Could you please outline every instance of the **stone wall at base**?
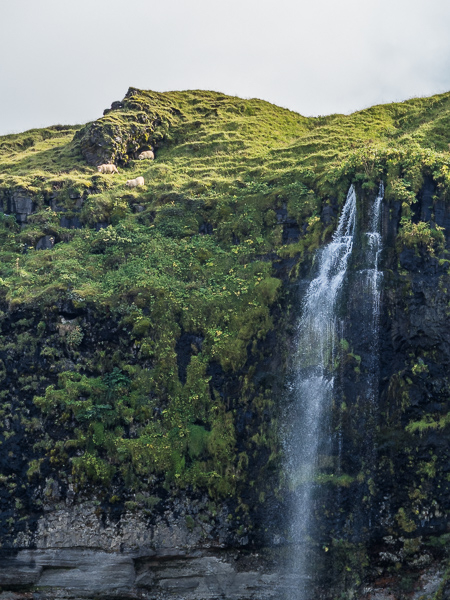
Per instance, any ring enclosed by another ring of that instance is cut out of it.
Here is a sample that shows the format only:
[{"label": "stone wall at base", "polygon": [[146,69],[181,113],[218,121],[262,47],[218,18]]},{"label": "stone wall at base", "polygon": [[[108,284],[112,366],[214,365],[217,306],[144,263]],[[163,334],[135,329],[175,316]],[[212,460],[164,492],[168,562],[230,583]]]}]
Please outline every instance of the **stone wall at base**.
[{"label": "stone wall at base", "polygon": [[239,572],[235,561],[229,556],[220,557],[205,551],[195,551],[189,554],[175,549],[141,555],[137,554],[73,548],[67,549],[21,550],[16,556],[0,559],[0,586],[4,589],[20,589],[24,591],[17,598],[26,598],[27,590],[33,591],[33,598],[123,598],[153,600],[210,600],[222,598],[229,600],[267,600],[280,597],[280,576],[276,573],[265,573],[262,567],[258,570]]},{"label": "stone wall at base", "polygon": [[260,553],[242,548],[233,548],[226,544],[226,509],[214,528],[206,523],[197,522],[188,526],[181,501],[176,507],[177,510],[149,519],[141,513],[125,512],[117,522],[106,519],[97,512],[95,501],[67,506],[59,505],[48,511],[39,519],[35,532],[29,532],[16,540],[17,547],[0,550],[0,588],[6,596],[0,594],[0,598],[34,599],[123,598],[147,600],[210,600],[222,598],[229,600],[267,600],[280,597],[288,582]]}]

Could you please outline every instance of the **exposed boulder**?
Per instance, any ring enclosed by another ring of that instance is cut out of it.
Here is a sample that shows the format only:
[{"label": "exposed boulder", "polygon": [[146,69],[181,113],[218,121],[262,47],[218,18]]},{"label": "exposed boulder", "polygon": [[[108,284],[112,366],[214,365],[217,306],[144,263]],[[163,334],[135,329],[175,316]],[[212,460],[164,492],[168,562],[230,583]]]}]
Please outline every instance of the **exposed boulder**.
[{"label": "exposed boulder", "polygon": [[9,197],[7,201],[7,208],[6,212],[10,214],[15,214],[17,221],[21,224],[25,224],[29,215],[30,215],[36,210],[36,204],[33,198],[27,190],[21,188],[17,188],[10,191]]},{"label": "exposed boulder", "polygon": [[36,245],[36,250],[46,250],[50,249],[54,246],[55,240],[54,236],[47,235],[39,239],[39,240]]},{"label": "exposed boulder", "polygon": [[63,217],[60,219],[60,223],[61,227],[67,228],[70,229],[78,229],[82,228],[82,224],[80,220],[77,216],[72,216],[74,217]]},{"label": "exposed boulder", "polygon": [[115,101],[111,103],[111,108],[107,109],[106,108],[103,112],[103,115],[106,115],[112,111],[117,110],[123,109],[124,107],[124,105],[122,101]]},{"label": "exposed boulder", "polygon": [[88,164],[93,166],[103,163],[127,164],[130,159],[137,158],[143,147],[151,147],[155,145],[155,141],[162,139],[164,135],[163,131],[156,131],[162,124],[163,118],[148,106],[137,105],[133,100],[134,93],[131,88],[122,102],[114,102],[111,110],[104,111],[104,116],[97,120],[86,125],[75,134],[74,140],[80,144],[81,153]]}]

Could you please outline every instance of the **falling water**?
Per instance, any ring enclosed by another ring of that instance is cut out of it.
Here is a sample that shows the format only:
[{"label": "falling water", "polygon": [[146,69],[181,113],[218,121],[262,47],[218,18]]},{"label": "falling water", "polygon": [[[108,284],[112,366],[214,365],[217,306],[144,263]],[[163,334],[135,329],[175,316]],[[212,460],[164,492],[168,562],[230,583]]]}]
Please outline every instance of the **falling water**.
[{"label": "falling water", "polygon": [[369,225],[369,230],[366,235],[368,239],[367,262],[368,267],[366,273],[369,294],[371,306],[371,328],[374,339],[373,341],[377,346],[372,353],[375,362],[378,363],[378,339],[377,335],[380,310],[380,283],[382,274],[379,270],[379,259],[382,248],[382,243],[380,229],[380,217],[382,201],[384,197],[384,184],[380,183],[378,194],[372,207]]},{"label": "falling water", "polygon": [[[380,294],[382,273],[379,269],[379,260],[382,248],[382,240],[380,231],[381,207],[384,194],[384,185],[380,183],[379,192],[371,208],[368,231],[364,235],[366,242],[364,249],[363,269],[356,274],[356,301],[360,306],[358,325],[357,329],[360,347],[364,358],[363,362],[364,370],[364,391],[361,395],[364,407],[365,415],[363,431],[363,443],[360,451],[365,462],[364,466],[366,470],[373,471],[375,460],[376,447],[374,439],[375,424],[377,413],[378,385],[379,377],[379,338]],[[363,513],[365,512],[369,531],[372,526],[370,505],[366,504],[363,510],[360,505],[360,521],[364,520]],[[370,493],[365,497],[370,498]]]},{"label": "falling water", "polygon": [[[287,467],[294,498],[290,534],[293,550],[292,555],[295,591],[292,596],[297,600],[309,600],[311,596],[310,583],[315,570],[310,558],[314,506],[320,483],[320,469],[331,454],[332,438],[330,431],[331,408],[336,390],[336,369],[338,341],[342,337],[343,323],[339,316],[338,304],[348,275],[348,269],[356,239],[356,193],[351,185],[338,225],[331,242],[318,252],[318,274],[308,287],[302,306],[302,313],[297,332],[297,349],[294,360],[296,373],[292,376],[291,390],[293,401],[289,418],[291,428],[286,441]],[[372,208],[367,236],[363,269],[359,271],[371,299],[371,318],[370,328],[373,332],[377,328],[379,309],[379,280],[378,263],[381,246],[381,239],[379,231],[380,211],[383,189],[380,185],[380,191]],[[375,358],[371,367],[369,396],[375,397],[377,371]],[[334,467],[339,472],[339,464]],[[338,454],[340,449],[338,440]]]}]

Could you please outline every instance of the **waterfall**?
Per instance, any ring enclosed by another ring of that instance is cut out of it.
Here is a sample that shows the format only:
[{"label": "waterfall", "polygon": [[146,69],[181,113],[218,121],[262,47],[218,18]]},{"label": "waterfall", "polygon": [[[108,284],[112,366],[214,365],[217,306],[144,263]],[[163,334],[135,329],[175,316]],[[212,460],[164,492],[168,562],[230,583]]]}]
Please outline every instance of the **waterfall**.
[{"label": "waterfall", "polygon": [[[378,400],[379,362],[379,328],[381,283],[382,273],[379,269],[379,260],[382,249],[381,226],[381,207],[384,196],[384,185],[380,183],[378,194],[371,208],[367,232],[363,234],[363,244],[362,263],[363,269],[356,273],[354,285],[354,302],[360,306],[359,311],[354,310],[353,314],[359,314],[358,325],[355,329],[359,342],[358,354],[363,356],[364,375],[363,379],[364,389],[361,394],[364,408],[364,415],[362,431],[362,442],[360,448],[362,469],[373,472],[376,459],[376,447],[374,437],[376,423]],[[372,507],[370,503],[371,494],[361,486],[359,497],[354,500],[358,503],[359,523],[360,529],[364,528],[364,519],[368,529],[372,529]],[[363,507],[361,499],[364,495],[368,499]]]},{"label": "waterfall", "polygon": [[[293,360],[293,371],[289,388],[292,401],[288,418],[289,431],[286,435],[286,459],[293,499],[290,533],[293,582],[295,590],[291,596],[297,600],[308,600],[312,595],[310,587],[315,565],[311,563],[311,542],[314,537],[314,510],[321,485],[325,482],[323,469],[335,471],[329,478],[339,474],[342,439],[333,435],[331,431],[331,409],[338,391],[339,372],[336,366],[339,362],[339,341],[343,338],[344,322],[340,315],[340,302],[348,280],[349,265],[355,252],[357,211],[355,188],[351,186],[348,193],[337,228],[330,243],[317,252],[318,274],[310,283],[303,300],[301,314],[296,334],[296,350]],[[363,252],[364,258],[357,275],[357,287],[363,286],[370,301],[370,335],[376,339],[379,314],[379,277],[378,264],[381,247],[380,224],[380,213],[383,191],[382,185],[372,207]],[[377,346],[374,342],[374,350],[368,370],[367,392],[371,403],[375,404],[378,376]],[[337,460],[332,465],[333,445]]]},{"label": "waterfall", "polygon": [[[367,262],[368,267],[366,274],[371,307],[370,307],[371,333],[375,347],[373,347],[372,356],[374,363],[371,369],[376,371],[371,374],[377,378],[378,374],[378,330],[380,311],[380,286],[382,274],[379,270],[379,259],[382,248],[381,231],[380,233],[381,226],[380,222],[381,218],[381,207],[384,196],[384,184],[380,183],[378,194],[373,204],[370,216],[369,229],[366,235],[368,239]],[[372,380],[371,384],[372,402],[374,398],[375,391],[373,387],[377,382]]]}]

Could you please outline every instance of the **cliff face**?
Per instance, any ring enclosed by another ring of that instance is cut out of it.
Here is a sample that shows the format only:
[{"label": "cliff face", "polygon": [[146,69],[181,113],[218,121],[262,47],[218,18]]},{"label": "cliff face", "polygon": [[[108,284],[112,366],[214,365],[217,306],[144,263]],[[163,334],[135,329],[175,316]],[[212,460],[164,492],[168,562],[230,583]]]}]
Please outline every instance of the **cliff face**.
[{"label": "cliff face", "polygon": [[[336,597],[352,588],[363,598],[436,598],[448,596],[448,503],[449,493],[447,428],[449,388],[448,270],[446,258],[449,245],[448,228],[450,213],[448,204],[431,178],[425,177],[414,199],[411,218],[414,224],[432,222],[446,234],[434,247],[401,243],[401,202],[386,198],[382,208],[381,300],[377,347],[368,331],[373,325],[368,314],[366,293],[355,273],[360,266],[358,256],[354,261],[344,302],[341,308],[342,332],[336,370],[337,383],[332,418],[335,461],[339,444],[339,472],[335,465],[322,470],[329,476],[336,473],[333,483],[319,492],[315,510],[317,532],[316,543],[313,549],[317,566],[316,583],[324,597]],[[377,394],[372,406],[367,400],[368,375],[374,368],[375,356],[377,360]],[[359,189],[360,211],[367,215],[374,196]]]},{"label": "cliff face", "polygon": [[[431,178],[426,177],[418,194],[412,217],[413,223],[434,222],[445,234],[440,250],[432,255],[424,248],[399,248],[396,256],[386,260],[386,281],[384,295],[380,382],[380,413],[376,475],[378,502],[377,532],[383,547],[376,560],[376,565],[392,572],[401,565],[403,573],[399,579],[404,593],[413,591],[423,567],[430,566],[438,558],[440,572],[444,572],[448,550],[449,475],[449,455],[447,423],[449,412],[449,376],[450,342],[448,289],[450,281],[446,258],[449,247],[450,208]],[[394,214],[400,210],[393,202],[388,208]]]},{"label": "cliff face", "polygon": [[[314,251],[331,237],[350,182],[356,185],[361,225],[381,180],[387,185],[383,210],[382,298],[379,333],[377,406],[369,409],[360,400],[373,350],[364,340],[364,296],[352,281],[341,313],[344,326],[337,366],[340,390],[332,411],[335,442],[340,439],[339,477],[336,452],[325,461],[316,508],[317,537],[311,549],[316,558],[317,594],[321,597],[418,597],[438,593],[445,598],[449,483],[447,446],[449,381],[448,280],[449,208],[448,95],[369,109],[355,115],[308,119],[257,100],[246,101],[206,92],[156,94],[132,89],[99,120],[82,128],[57,127],[0,139],[1,334],[0,587],[12,597],[236,598],[292,597],[297,584],[285,570],[290,541],[287,532],[290,492],[283,474],[282,426],[289,413],[289,396],[285,388],[302,294],[314,271]],[[116,162],[119,175],[99,175],[95,162]],[[124,182],[141,174],[146,179],[144,188],[128,189]],[[155,148],[155,162],[136,160],[140,150]]]}]

